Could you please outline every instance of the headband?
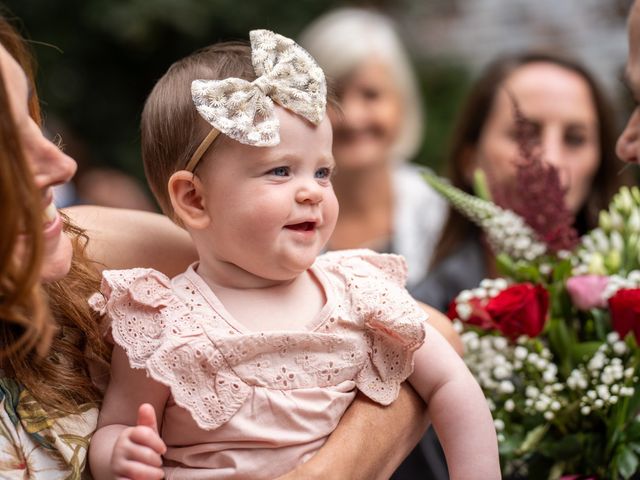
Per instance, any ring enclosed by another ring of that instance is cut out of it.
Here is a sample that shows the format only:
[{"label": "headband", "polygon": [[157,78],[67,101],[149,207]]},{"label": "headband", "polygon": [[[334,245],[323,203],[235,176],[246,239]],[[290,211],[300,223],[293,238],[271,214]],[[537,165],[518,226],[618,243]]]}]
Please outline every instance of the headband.
[{"label": "headband", "polygon": [[309,53],[290,39],[267,30],[252,30],[250,34],[252,62],[257,78],[252,83],[235,77],[222,80],[194,80],[191,85],[192,100],[198,112],[213,128],[198,147],[184,169],[192,172],[205,152],[220,132],[241,143],[254,146],[274,146],[280,142],[279,121],[275,114],[274,102],[317,125],[323,120],[326,107],[326,84],[323,71]]}]

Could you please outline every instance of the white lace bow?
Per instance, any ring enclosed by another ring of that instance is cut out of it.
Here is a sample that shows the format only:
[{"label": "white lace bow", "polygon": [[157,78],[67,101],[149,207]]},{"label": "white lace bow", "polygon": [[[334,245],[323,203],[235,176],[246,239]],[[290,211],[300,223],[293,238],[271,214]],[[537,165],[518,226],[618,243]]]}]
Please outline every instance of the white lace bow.
[{"label": "white lace bow", "polygon": [[279,143],[279,122],[275,114],[273,101],[316,124],[320,123],[324,116],[326,107],[326,84],[323,71],[309,53],[290,39],[267,30],[252,30],[250,34],[253,67],[258,78],[251,83],[238,78],[229,78],[222,80],[193,80],[191,87],[192,99],[200,115],[217,130],[242,143],[254,146],[273,146]]}]

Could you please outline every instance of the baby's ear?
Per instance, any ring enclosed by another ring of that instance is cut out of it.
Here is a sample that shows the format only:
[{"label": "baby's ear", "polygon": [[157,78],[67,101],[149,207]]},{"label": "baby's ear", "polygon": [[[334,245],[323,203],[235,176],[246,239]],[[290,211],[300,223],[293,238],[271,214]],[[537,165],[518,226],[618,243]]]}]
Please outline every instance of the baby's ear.
[{"label": "baby's ear", "polygon": [[209,215],[204,204],[203,190],[203,186],[199,178],[192,173],[185,170],[181,170],[174,173],[170,178],[168,184],[168,189],[172,206],[176,214],[180,219],[185,227],[192,228],[198,230],[205,228],[209,225],[210,221]]}]

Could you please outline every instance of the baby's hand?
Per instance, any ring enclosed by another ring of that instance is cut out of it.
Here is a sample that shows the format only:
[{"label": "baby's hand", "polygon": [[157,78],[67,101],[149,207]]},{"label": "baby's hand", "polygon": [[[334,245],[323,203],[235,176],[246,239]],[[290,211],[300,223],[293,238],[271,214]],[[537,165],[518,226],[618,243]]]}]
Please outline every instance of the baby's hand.
[{"label": "baby's hand", "polygon": [[151,405],[143,404],[139,407],[136,426],[127,428],[121,432],[115,444],[111,460],[111,467],[115,478],[119,480],[155,480],[164,478],[161,455],[166,452],[166,446],[158,432],[155,411]]}]

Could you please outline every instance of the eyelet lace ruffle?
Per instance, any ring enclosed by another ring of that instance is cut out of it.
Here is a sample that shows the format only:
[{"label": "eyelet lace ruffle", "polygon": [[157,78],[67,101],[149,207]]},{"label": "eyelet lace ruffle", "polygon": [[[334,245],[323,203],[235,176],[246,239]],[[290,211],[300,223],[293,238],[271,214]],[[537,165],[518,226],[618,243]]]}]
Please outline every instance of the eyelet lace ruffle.
[{"label": "eyelet lace ruffle", "polygon": [[413,371],[413,352],[424,343],[426,314],[406,290],[407,267],[403,257],[391,254],[379,254],[370,250],[362,249],[340,252],[331,252],[323,256],[328,268],[342,275],[345,280],[346,294],[350,301],[351,310],[363,323],[368,344],[369,360],[360,371],[356,379],[358,388],[371,399],[384,405],[388,405],[397,398],[400,385]]},{"label": "eyelet lace ruffle", "polygon": [[94,295],[90,301],[94,309],[108,314],[114,341],[125,350],[132,368],[144,368],[153,379],[169,387],[176,403],[187,410],[202,429],[212,430],[227,422],[251,396],[254,388],[281,390],[334,387],[346,381],[355,381],[357,387],[374,401],[387,405],[397,397],[399,386],[413,370],[413,351],[423,343],[425,314],[405,290],[406,266],[402,258],[394,255],[382,255],[364,250],[329,253],[318,258],[316,265],[332,287],[335,305],[328,311],[326,319],[312,330],[294,331],[241,332],[233,328],[208,302],[203,282],[192,269],[171,280],[151,268],[103,272],[102,293]]},{"label": "eyelet lace ruffle", "polygon": [[195,316],[189,306],[174,294],[169,278],[153,269],[108,270],[103,273],[102,290],[105,297],[101,300],[94,295],[91,300],[93,307],[109,314],[111,322],[111,331],[114,341],[125,350],[132,368],[143,368],[155,380],[170,387],[175,403],[188,410],[201,428],[208,430],[216,428],[228,421],[242,405],[252,390],[228,368],[224,358],[218,350],[203,334],[201,326],[193,320]]}]

